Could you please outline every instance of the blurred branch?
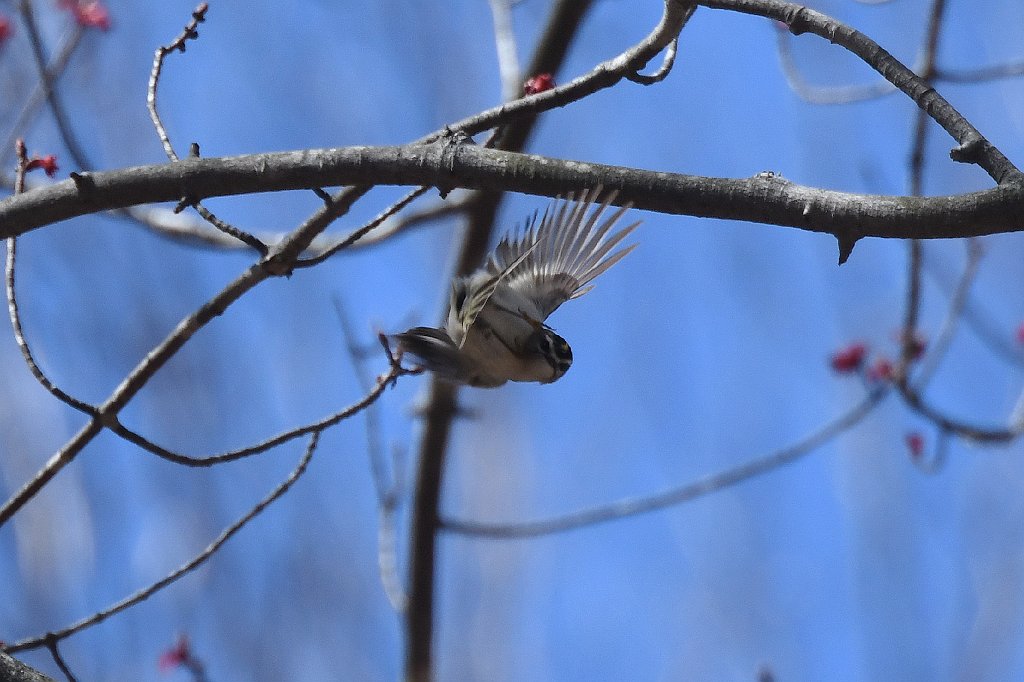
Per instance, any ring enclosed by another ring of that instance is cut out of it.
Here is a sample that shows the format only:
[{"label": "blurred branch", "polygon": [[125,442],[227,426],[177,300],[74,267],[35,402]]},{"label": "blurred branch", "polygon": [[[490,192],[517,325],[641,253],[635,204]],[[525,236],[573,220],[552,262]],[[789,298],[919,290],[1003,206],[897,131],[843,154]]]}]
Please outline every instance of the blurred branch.
[{"label": "blurred branch", "polygon": [[[59,71],[51,72],[47,64],[47,58],[38,27],[35,20],[31,0],[21,0],[20,7],[22,18],[26,27],[33,55],[40,78],[40,83],[63,141],[75,162],[83,169],[92,168],[74,133],[54,86],[55,78]],[[62,68],[65,67],[73,48],[66,48],[66,56]],[[76,40],[68,43],[69,47],[73,43],[78,44]]]},{"label": "blurred branch", "polygon": [[521,93],[523,77],[520,70],[512,19],[512,0],[489,0],[494,26],[494,35],[503,100],[510,101],[516,99]]},{"label": "blurred branch", "polygon": [[1024,75],[1024,61],[1016,61],[973,69],[935,69],[935,80],[952,83],[966,84],[979,83],[994,80],[1019,77]]},{"label": "blurred branch", "polygon": [[948,305],[946,316],[934,341],[930,343],[926,354],[920,362],[920,368],[914,373],[913,382],[916,390],[922,390],[929,382],[946,355],[968,302],[971,288],[976,278],[982,254],[982,249],[977,239],[970,239],[965,241],[966,253],[966,264]]},{"label": "blurred branch", "polygon": [[797,63],[790,46],[792,36],[785,26],[774,22],[777,49],[783,74],[790,89],[799,97],[808,103],[820,105],[842,105],[875,99],[896,92],[895,85],[884,80],[877,82],[861,85],[817,86],[807,83]]},{"label": "blurred branch", "polygon": [[[961,316],[966,325],[987,348],[1006,362],[1024,368],[1024,350],[1019,342],[1014,342],[1010,333],[996,322],[980,300],[971,297],[968,290],[967,299],[961,312]],[[923,270],[932,280],[950,299],[955,298],[963,280],[955,285],[950,282],[948,277],[935,265],[934,259],[924,259]]]},{"label": "blurred branch", "polygon": [[[377,412],[372,405],[362,412],[365,422],[367,446],[371,472],[377,497],[379,513],[378,534],[378,568],[382,586],[390,604],[397,613],[405,612],[407,598],[398,570],[395,518],[402,497],[403,479],[400,473],[400,455],[397,448],[391,461],[391,476],[385,458]],[[348,353],[361,389],[366,393],[372,389],[363,353],[344,307],[340,294],[336,294],[333,299]]]},{"label": "blurred branch", "polygon": [[[25,101],[6,140],[0,150],[0,163],[6,158],[6,154],[14,147],[15,140],[22,136],[30,121],[35,118],[41,106],[48,98],[58,78],[64,73],[74,52],[80,44],[85,31],[84,27],[76,23],[69,33],[62,38],[56,51],[56,56],[42,70],[39,81]],[[30,30],[30,40],[38,40],[38,34]],[[34,53],[38,55],[34,48]]]},{"label": "blurred branch", "polygon": [[792,463],[826,444],[857,424],[873,411],[889,393],[889,387],[884,385],[873,388],[865,398],[847,412],[797,443],[773,453],[660,494],[636,498],[628,498],[612,504],[587,509],[551,519],[530,522],[502,524],[446,519],[442,523],[443,530],[456,534],[492,538],[526,538],[559,533],[632,517],[683,504],[708,494],[722,490]]},{"label": "blurred branch", "polygon": [[[452,421],[458,412],[457,388],[433,378],[430,384],[413,504],[410,545],[408,601],[406,628],[405,678],[407,682],[430,680],[433,676],[434,594],[437,551],[438,516],[445,458]],[[668,0],[660,23],[646,39],[617,58],[599,66],[590,73],[565,85],[506,104],[500,109],[509,113],[522,106],[527,115],[512,119],[488,141],[489,151],[523,150],[534,127],[539,109],[531,109],[535,105],[560,106],[572,100],[616,83],[628,74],[635,74],[676,38],[694,10],[693,4]],[[588,0],[562,0],[553,7],[527,70],[528,75],[558,72],[591,4]],[[456,275],[471,272],[483,259],[492,234],[501,194],[496,192],[478,193],[468,204],[468,222],[456,265]],[[477,123],[472,119],[456,128],[471,135]],[[600,183],[578,183],[575,187],[593,186]],[[490,189],[509,189],[505,186]]]},{"label": "blurred branch", "polygon": [[203,563],[217,551],[223,544],[287,491],[304,473],[318,445],[320,432],[313,433],[303,455],[294,470],[279,485],[234,523],[223,530],[220,535],[203,550],[190,560],[158,581],[138,591],[122,600],[67,627],[39,636],[26,638],[0,647],[4,651],[11,653],[40,647],[61,640],[99,623],[116,614],[148,598],[192,571]]}]

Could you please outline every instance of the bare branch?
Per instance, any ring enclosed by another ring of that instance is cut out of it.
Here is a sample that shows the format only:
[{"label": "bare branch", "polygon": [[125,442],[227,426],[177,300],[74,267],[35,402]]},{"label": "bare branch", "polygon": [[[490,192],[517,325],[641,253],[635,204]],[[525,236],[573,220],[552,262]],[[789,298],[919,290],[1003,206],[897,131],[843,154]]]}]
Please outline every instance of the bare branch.
[{"label": "bare branch", "polygon": [[248,447],[208,456],[195,457],[180,454],[156,444],[109,417],[104,425],[112,432],[142,449],[174,463],[192,467],[206,467],[237,460],[263,453],[297,438],[313,433],[321,432],[357,414],[373,404],[398,377],[417,372],[403,367],[393,360],[389,371],[377,378],[375,385],[357,402],[316,422],[294,428]]},{"label": "bare branch", "polygon": [[314,266],[326,260],[337,253],[353,245],[407,206],[413,201],[427,192],[431,187],[423,186],[408,193],[397,202],[387,208],[372,220],[352,233],[347,237],[339,241],[319,254],[310,258],[298,260],[295,264],[296,268]]},{"label": "bare branch", "polygon": [[849,411],[802,440],[786,448],[730,469],[711,475],[692,483],[652,496],[625,499],[612,504],[579,511],[552,519],[520,523],[502,524],[446,519],[442,520],[442,529],[457,534],[499,539],[535,537],[591,527],[598,524],[628,518],[679,505],[772,471],[808,455],[851,428],[872,412],[888,393],[888,386],[879,386],[870,391],[866,397]]},{"label": "bare branch", "polygon": [[[42,71],[40,79],[24,103],[11,128],[10,134],[0,150],[0,160],[5,159],[9,149],[13,148],[16,139],[20,137],[29,123],[34,118],[52,90],[58,78],[64,73],[74,52],[80,44],[85,31],[84,27],[76,23],[69,33],[61,39],[55,56]],[[65,144],[71,153],[72,147],[65,138]],[[34,41],[38,39],[38,35],[33,39],[30,28],[30,39]],[[57,127],[63,133],[64,127]],[[81,166],[81,159],[76,159]]]},{"label": "bare branch", "polygon": [[790,47],[792,36],[789,31],[778,23],[774,23],[777,40],[777,49],[783,74],[789,87],[799,97],[810,104],[829,105],[842,105],[874,99],[897,92],[895,86],[886,80],[863,85],[821,86],[811,85],[803,76]]},{"label": "bare branch", "polygon": [[55,662],[61,671],[65,676],[68,682],[76,682],[76,679],[65,661],[59,651],[58,640],[53,634],[47,636],[45,644]]},{"label": "bare branch", "polygon": [[922,390],[927,385],[945,357],[968,302],[971,287],[975,281],[982,254],[981,246],[976,239],[970,239],[965,242],[967,257],[963,272],[951,297],[945,318],[927,352],[920,364],[920,368],[915,372],[912,381],[916,390]]},{"label": "bare branch", "polygon": [[[204,1],[192,12],[192,18],[179,35],[169,45],[158,47],[155,53],[147,90],[147,105],[152,122],[169,160],[173,162],[179,160],[157,110],[156,101],[157,91],[164,61],[167,56],[176,51],[185,52],[187,40],[198,40],[198,24],[205,21],[208,4]],[[180,197],[175,212],[179,212],[189,206],[193,207],[203,219],[220,231],[242,242],[255,250],[263,257],[268,253],[268,247],[253,235],[219,218],[206,208],[195,198],[186,193]],[[199,158],[199,144],[193,143],[190,147],[190,158]]]},{"label": "bare branch", "polygon": [[198,38],[198,24],[204,21],[208,6],[207,2],[203,2],[192,12],[192,18],[179,35],[169,45],[158,47],[155,52],[147,92],[147,106],[152,121],[167,157],[172,161],[177,161],[178,158],[157,110],[156,102],[157,88],[162,71],[163,63],[166,56],[174,51],[185,52],[187,40],[194,40]]},{"label": "bare branch", "polygon": [[27,638],[0,647],[4,651],[11,653],[35,648],[45,645],[51,641],[59,641],[99,623],[116,614],[148,598],[158,591],[171,584],[198,567],[217,551],[222,545],[271,504],[282,496],[304,473],[318,445],[320,432],[313,432],[303,455],[295,469],[277,487],[234,523],[226,528],[221,534],[202,551],[190,560],[158,581],[140,590],[103,610],[62,629],[40,636]]},{"label": "bare branch", "polygon": [[958,145],[950,154],[954,161],[978,164],[999,184],[1021,182],[1021,172],[968,121],[925,80],[919,77],[866,35],[832,18],[801,5],[777,0],[697,0],[697,5],[757,15],[785,23],[794,34],[812,33],[846,49],[860,58],[911,99],[957,141]]},{"label": "bare branch", "polygon": [[[1024,350],[1019,343],[1014,343],[1007,330],[994,321],[990,313],[979,300],[972,299],[968,290],[967,299],[961,312],[962,319],[973,333],[988,349],[1006,362],[1024,368]],[[951,283],[935,264],[934,259],[924,259],[923,270],[932,280],[951,299],[955,298],[961,285]],[[959,282],[963,282],[962,277]]]},{"label": "bare branch", "polygon": [[[21,14],[29,37],[34,59],[40,76],[40,85],[43,89],[61,136],[70,154],[80,168],[86,169],[91,167],[83,150],[74,133],[54,86],[54,80],[51,76],[47,64],[47,59],[39,30],[34,17],[31,0],[23,0],[20,4]],[[71,50],[67,50],[69,58]]]},{"label": "bare branch", "polygon": [[493,19],[495,41],[503,100],[508,101],[516,99],[520,95],[523,78],[519,65],[511,14],[512,2],[508,0],[489,0]]},{"label": "bare branch", "polygon": [[[983,191],[949,196],[917,197],[852,194],[801,186],[769,173],[745,179],[710,178],[554,159],[462,144],[446,148],[438,146],[364,147],[272,153],[222,158],[190,159],[171,164],[85,174],[0,201],[0,238],[20,235],[32,229],[82,215],[132,205],[173,200],[182,188],[196,195],[216,196],[299,189],[328,184],[347,184],[373,178],[375,184],[442,185],[505,190],[552,197],[597,184],[620,190],[617,203],[630,201],[641,210],[774,224],[830,234],[895,238],[941,238],[979,236],[1024,229],[1024,188],[1011,184]],[[289,244],[303,244],[302,253],[335,216],[333,207],[324,207],[306,228],[312,231],[288,237]],[[368,190],[369,185],[357,185],[343,205],[347,206]],[[291,268],[295,256],[284,258]],[[281,241],[273,251],[285,248]]]}]

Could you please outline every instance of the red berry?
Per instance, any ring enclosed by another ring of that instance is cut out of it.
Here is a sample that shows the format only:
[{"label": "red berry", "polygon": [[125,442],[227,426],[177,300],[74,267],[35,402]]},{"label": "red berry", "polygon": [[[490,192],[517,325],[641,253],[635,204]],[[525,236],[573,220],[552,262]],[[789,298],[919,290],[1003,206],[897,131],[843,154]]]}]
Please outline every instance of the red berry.
[{"label": "red berry", "polygon": [[849,345],[833,354],[830,360],[830,363],[833,370],[839,373],[850,373],[859,370],[863,363],[867,350],[866,344],[858,342]]},{"label": "red berry", "polygon": [[527,80],[524,85],[524,93],[527,95],[537,94],[551,89],[555,87],[555,83],[552,74],[548,73],[543,73],[532,77]]},{"label": "red berry", "polygon": [[905,436],[905,441],[910,454],[913,459],[920,459],[923,454],[925,445],[923,436],[918,432],[914,431],[909,433]]}]

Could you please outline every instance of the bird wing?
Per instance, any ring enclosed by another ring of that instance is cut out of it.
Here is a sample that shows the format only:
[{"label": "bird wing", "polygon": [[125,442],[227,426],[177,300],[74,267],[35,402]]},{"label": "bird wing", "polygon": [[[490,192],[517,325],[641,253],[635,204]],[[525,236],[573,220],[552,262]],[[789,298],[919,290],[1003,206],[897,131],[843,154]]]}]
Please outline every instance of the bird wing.
[{"label": "bird wing", "polygon": [[462,335],[457,334],[454,340],[459,348],[463,346],[468,331],[493,294],[498,285],[512,272],[529,257],[539,243],[524,243],[520,252],[501,268],[493,270],[489,269],[478,271],[470,276],[453,281],[450,299],[450,309],[455,312]]},{"label": "bird wing", "polygon": [[[542,322],[564,302],[587,293],[592,287],[591,282],[635,248],[634,244],[611,253],[640,223],[635,222],[609,236],[610,231],[631,205],[627,203],[609,215],[599,224],[604,213],[618,193],[612,190],[598,205],[596,201],[603,189],[599,186],[575,199],[571,194],[565,199],[558,199],[538,218],[537,214],[520,230],[503,238],[489,259],[486,270],[492,277],[497,276],[490,293],[500,284],[507,286],[534,303],[540,316],[537,322]],[[596,208],[588,214],[588,209],[596,204]]]}]

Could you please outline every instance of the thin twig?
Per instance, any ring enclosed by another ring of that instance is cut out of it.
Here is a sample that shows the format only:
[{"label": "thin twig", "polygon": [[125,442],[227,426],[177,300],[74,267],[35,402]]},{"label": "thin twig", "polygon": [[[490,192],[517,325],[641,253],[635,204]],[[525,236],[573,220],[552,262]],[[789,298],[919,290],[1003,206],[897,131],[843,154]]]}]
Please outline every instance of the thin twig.
[{"label": "thin twig", "polygon": [[75,677],[59,651],[58,644],[58,638],[51,633],[46,636],[45,645],[57,665],[66,678],[68,682],[77,682]]},{"label": "thin twig", "polygon": [[282,496],[304,473],[318,445],[320,432],[316,431],[312,435],[303,455],[295,468],[286,479],[238,520],[223,530],[219,536],[197,555],[187,562],[161,579],[106,608],[62,629],[39,636],[31,637],[0,647],[8,653],[13,653],[45,645],[50,641],[59,641],[101,622],[113,615],[139,603],[192,571],[203,563],[219,549],[223,544],[271,504]]},{"label": "thin twig", "polygon": [[7,239],[7,251],[5,263],[5,287],[9,317],[12,325],[14,337],[23,358],[30,371],[37,381],[54,397],[73,408],[91,416],[96,414],[96,408],[66,393],[47,377],[36,361],[23,331],[15,285],[15,273],[17,246],[17,239],[12,237]]},{"label": "thin twig", "polygon": [[407,206],[413,201],[427,192],[431,187],[423,186],[409,192],[403,197],[380,213],[372,220],[353,232],[348,236],[317,255],[306,259],[299,259],[295,264],[295,268],[303,268],[318,265],[332,256],[356,243],[390,218]]},{"label": "thin twig", "polygon": [[[637,72],[633,73],[627,73],[626,78],[632,82],[643,85],[651,85],[659,82],[665,79],[670,72],[674,64],[677,53],[678,45],[678,37],[670,42],[666,48],[661,66],[654,73],[647,75],[641,74]],[[690,13],[692,16],[692,9]]]},{"label": "thin twig", "polygon": [[[53,383],[38,366],[24,333],[16,293],[15,278],[17,251],[17,239],[11,236],[7,241],[7,251],[5,263],[5,288],[9,315],[16,343],[31,373],[42,386],[57,399],[74,408],[90,415],[95,415],[96,408],[69,395]],[[24,192],[24,179],[28,163],[27,152],[23,141],[19,139],[15,145],[18,163],[15,186],[15,193]]]},{"label": "thin twig", "polygon": [[[199,39],[198,24],[204,21],[209,5],[204,1],[193,11],[191,20],[170,44],[156,48],[147,89],[147,105],[153,125],[169,160],[173,162],[179,160],[157,109],[157,92],[164,61],[167,56],[174,52],[185,52],[187,41]],[[179,199],[178,211],[190,205],[209,223],[219,230],[256,250],[262,257],[268,253],[267,245],[250,233],[220,219],[202,205],[197,197],[184,196]],[[197,158],[199,154],[198,144],[192,144],[189,157]]]},{"label": "thin twig", "polygon": [[357,414],[375,402],[398,377],[416,372],[402,367],[398,364],[392,364],[388,372],[378,377],[374,386],[358,402],[315,422],[294,428],[253,445],[243,448],[213,455],[196,457],[179,454],[155,443],[126,427],[118,421],[108,420],[106,425],[109,430],[127,441],[166,460],[179,464],[192,467],[206,467],[237,460],[263,453],[290,441],[309,434],[323,431]]},{"label": "thin twig", "polygon": [[199,23],[205,20],[205,14],[208,9],[208,4],[204,1],[192,12],[192,18],[179,35],[169,45],[158,47],[155,53],[147,91],[147,106],[152,121],[165,152],[168,158],[173,161],[179,160],[157,110],[156,102],[157,86],[161,75],[164,58],[174,50],[184,52],[187,40],[199,38],[197,28]]}]

